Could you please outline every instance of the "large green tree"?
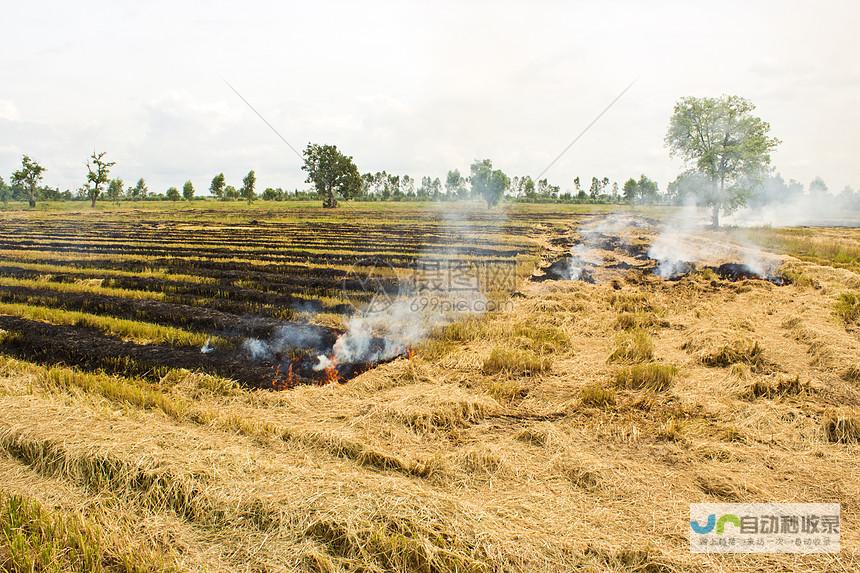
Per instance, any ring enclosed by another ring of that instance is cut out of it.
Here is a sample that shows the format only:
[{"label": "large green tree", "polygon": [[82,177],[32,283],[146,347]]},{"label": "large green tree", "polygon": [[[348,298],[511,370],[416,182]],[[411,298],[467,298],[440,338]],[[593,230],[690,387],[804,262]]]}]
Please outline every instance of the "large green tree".
[{"label": "large green tree", "polygon": [[35,207],[39,182],[42,180],[45,168],[31,159],[27,154],[22,157],[22,165],[21,169],[16,171],[12,174],[11,181],[12,185],[21,189],[28,201],[30,208]]},{"label": "large green tree", "polygon": [[96,206],[96,202],[101,192],[101,188],[110,181],[110,168],[116,163],[105,160],[106,152],[97,153],[93,152],[86,164],[87,170],[87,178],[86,189],[93,208]]},{"label": "large green tree", "polygon": [[338,203],[338,198],[347,199],[360,194],[362,185],[359,172],[351,156],[347,156],[339,151],[336,146],[315,144],[309,143],[304,151],[305,164],[301,168],[308,173],[306,182],[313,184],[318,194],[323,200],[323,208],[336,208]]},{"label": "large green tree", "polygon": [[756,108],[749,100],[736,96],[723,96],[719,98],[706,98],[684,97],[676,103],[665,140],[673,156],[681,156],[687,164],[707,176],[710,185],[700,193],[699,201],[712,208],[712,222],[715,227],[719,226],[720,211],[728,213],[745,204],[752,191],[756,181],[760,181],[769,168],[771,151],[779,144],[779,140],[769,135],[770,125],[752,113]]}]

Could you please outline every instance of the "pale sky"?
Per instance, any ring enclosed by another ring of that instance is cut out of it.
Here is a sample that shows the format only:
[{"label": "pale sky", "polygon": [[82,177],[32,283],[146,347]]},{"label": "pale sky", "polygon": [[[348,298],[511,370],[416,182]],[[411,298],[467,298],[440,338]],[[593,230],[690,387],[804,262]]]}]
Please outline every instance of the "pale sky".
[{"label": "pale sky", "polygon": [[47,167],[45,183],[74,190],[84,182],[86,157],[96,149],[117,162],[112,174],[132,183],[142,176],[156,193],[190,178],[201,191],[220,170],[237,187],[249,168],[257,171],[259,191],[268,186],[305,187],[299,160],[222,81],[228,79],[293,146],[302,149],[308,142],[333,143],[354,157],[360,170],[439,176],[456,167],[465,173],[474,158],[490,158],[510,175],[536,175],[633,79],[636,85],[547,173],[550,181],[568,190],[574,177],[607,176],[616,181],[644,173],[659,181],[661,189],[679,172],[679,163],[669,158],[662,141],[674,101],[682,96],[737,94],[751,99],[782,143],[772,160],[778,172],[806,183],[820,174],[833,191],[860,186],[860,35],[860,3],[854,1],[798,2],[487,1],[289,2],[33,1],[0,4],[3,26],[0,41],[0,173],[6,180],[25,152]]}]

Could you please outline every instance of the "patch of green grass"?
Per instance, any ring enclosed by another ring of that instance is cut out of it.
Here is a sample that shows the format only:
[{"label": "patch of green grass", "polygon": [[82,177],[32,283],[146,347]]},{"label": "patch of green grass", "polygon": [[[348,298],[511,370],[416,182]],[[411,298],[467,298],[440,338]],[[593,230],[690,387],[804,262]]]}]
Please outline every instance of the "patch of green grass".
[{"label": "patch of green grass", "polygon": [[855,324],[860,322],[860,295],[853,292],[845,292],[840,295],[835,305],[834,309],[837,316],[847,325]]},{"label": "patch of green grass", "polygon": [[616,374],[615,382],[617,387],[625,389],[640,390],[646,389],[658,392],[666,390],[670,387],[678,372],[677,367],[669,364],[651,363],[639,364],[619,370]]},{"label": "patch of green grass", "polygon": [[31,279],[20,279],[4,277],[0,277],[0,286],[35,288],[46,288],[58,292],[85,293],[109,296],[115,296],[134,299],[165,300],[167,296],[161,292],[123,289],[100,286],[86,282],[74,283],[68,283]]},{"label": "patch of green grass", "polygon": [[17,495],[0,494],[0,570],[18,573],[42,571],[61,573],[69,572],[116,573],[141,573],[167,570],[162,557],[147,551],[136,549],[138,555],[121,553],[107,544],[99,527],[83,519],[80,515],[48,510],[36,501]]},{"label": "patch of green grass", "polygon": [[10,315],[26,319],[60,325],[84,326],[98,329],[106,334],[143,344],[154,343],[171,345],[200,347],[208,341],[214,345],[226,345],[226,341],[218,337],[211,337],[204,333],[191,332],[175,327],[74,311],[15,303],[0,303],[0,314]]},{"label": "patch of green grass", "polygon": [[512,335],[518,338],[524,339],[528,348],[540,354],[548,354],[560,352],[566,349],[570,345],[570,340],[566,333],[560,329],[554,326],[537,324],[521,323],[513,328]]},{"label": "patch of green grass", "polygon": [[625,362],[632,363],[649,361],[653,359],[654,351],[653,341],[648,333],[642,329],[634,329],[633,331],[625,333],[621,333],[616,336],[616,345],[608,360],[611,362]]},{"label": "patch of green grass", "polygon": [[599,408],[607,408],[615,405],[616,401],[616,392],[611,388],[606,388],[598,384],[591,384],[582,388],[580,392],[580,400],[583,405]]}]

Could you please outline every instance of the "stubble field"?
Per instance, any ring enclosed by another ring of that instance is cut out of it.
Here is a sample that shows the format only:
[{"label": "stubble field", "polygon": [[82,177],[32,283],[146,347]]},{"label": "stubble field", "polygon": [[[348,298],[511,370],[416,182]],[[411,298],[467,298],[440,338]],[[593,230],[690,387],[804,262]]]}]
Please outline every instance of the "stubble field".
[{"label": "stubble field", "polygon": [[[248,207],[200,202],[182,208],[144,205],[0,212],[0,569],[76,571],[848,571],[860,569],[858,513],[860,498],[860,280],[856,229],[733,230],[695,234],[712,259],[664,278],[651,254],[669,211],[621,213],[556,205],[515,205],[488,212],[477,205],[352,204],[333,212],[306,204]],[[463,316],[352,361],[316,370],[313,361],[336,353],[337,339],[350,331],[351,310],[372,300],[363,273],[373,274],[375,288],[395,290],[415,261],[512,266],[516,280],[512,293],[494,295],[500,310]],[[704,501],[841,502],[842,553],[823,556],[720,556],[689,553],[689,503]],[[776,266],[762,279],[730,267],[753,242]]]}]

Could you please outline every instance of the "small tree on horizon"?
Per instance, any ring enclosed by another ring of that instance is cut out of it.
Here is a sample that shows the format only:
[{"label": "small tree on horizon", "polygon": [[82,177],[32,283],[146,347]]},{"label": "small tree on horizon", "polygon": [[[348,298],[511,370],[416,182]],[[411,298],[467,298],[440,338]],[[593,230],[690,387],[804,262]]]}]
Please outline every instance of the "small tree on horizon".
[{"label": "small tree on horizon", "polygon": [[181,197],[179,190],[175,186],[171,186],[166,192],[166,198],[169,200],[174,202],[178,201]]},{"label": "small tree on horizon", "polygon": [[8,186],[0,175],[0,202],[1,200],[5,209],[8,205],[8,202],[11,197],[11,190],[9,186]]},{"label": "small tree on horizon", "polygon": [[183,185],[182,193],[183,199],[189,202],[193,200],[195,191],[193,184],[191,180],[187,180]]},{"label": "small tree on horizon", "polygon": [[809,193],[812,195],[822,195],[828,193],[828,187],[822,178],[817,176],[809,183]]},{"label": "small tree on horizon", "polygon": [[46,169],[35,161],[25,154],[22,158],[22,165],[21,169],[16,171],[12,174],[11,181],[12,185],[20,188],[23,192],[31,208],[36,207],[36,200],[39,182],[40,182]]},{"label": "small tree on horizon", "polygon": [[225,177],[223,173],[218,173],[212,180],[209,188],[210,194],[218,200],[224,200],[225,197],[226,183]]},{"label": "small tree on horizon", "polygon": [[108,200],[113,201],[118,204],[124,193],[124,184],[123,180],[119,178],[115,178],[110,181],[107,188],[106,193]]},{"label": "small tree on horizon", "polygon": [[101,192],[101,187],[107,184],[110,180],[109,176],[110,168],[115,165],[115,162],[110,162],[105,159],[106,152],[97,153],[93,152],[91,156],[87,161],[86,166],[88,171],[86,187],[92,208],[95,208],[97,200]]},{"label": "small tree on horizon", "polygon": [[148,194],[148,188],[145,182],[144,178],[140,178],[137,182],[133,187],[129,189],[128,193],[132,200],[145,200]]},{"label": "small tree on horizon", "polygon": [[257,198],[255,191],[256,178],[255,173],[252,169],[243,179],[243,184],[239,191],[239,196],[245,199],[249,205]]}]

